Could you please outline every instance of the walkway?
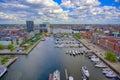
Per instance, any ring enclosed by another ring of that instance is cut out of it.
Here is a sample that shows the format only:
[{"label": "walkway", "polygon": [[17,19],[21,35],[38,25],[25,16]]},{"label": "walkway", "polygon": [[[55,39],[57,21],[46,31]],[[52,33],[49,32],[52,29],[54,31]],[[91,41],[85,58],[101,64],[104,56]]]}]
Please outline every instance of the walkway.
[{"label": "walkway", "polygon": [[80,43],[81,42],[90,49],[94,51],[96,55],[100,58],[108,65],[117,73],[120,78],[120,63],[114,63],[110,62],[107,60],[106,60],[104,55],[105,51],[105,50],[102,49],[95,45],[91,43],[89,43],[85,40],[87,39],[80,39]]}]

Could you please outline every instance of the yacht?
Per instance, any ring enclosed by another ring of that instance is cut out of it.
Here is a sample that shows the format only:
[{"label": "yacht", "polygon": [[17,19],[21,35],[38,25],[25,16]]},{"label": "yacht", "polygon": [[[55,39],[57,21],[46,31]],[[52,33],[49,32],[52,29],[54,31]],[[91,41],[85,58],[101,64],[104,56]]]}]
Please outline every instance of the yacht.
[{"label": "yacht", "polygon": [[49,76],[49,80],[53,80],[53,75],[51,73]]},{"label": "yacht", "polygon": [[107,77],[112,78],[117,77],[117,76],[114,72],[110,72],[104,75]]},{"label": "yacht", "polygon": [[91,58],[91,61],[95,62],[99,62],[101,60],[98,58]]},{"label": "yacht", "polygon": [[53,74],[53,80],[60,80],[60,73],[57,69]]},{"label": "yacht", "polygon": [[101,68],[106,68],[107,66],[102,62],[98,63],[94,66],[96,67]]},{"label": "yacht", "polygon": [[91,76],[90,75],[88,70],[85,65],[84,67],[83,65],[82,70],[83,74],[87,77]]},{"label": "yacht", "polygon": [[118,76],[117,76],[112,79],[114,80],[120,80]]},{"label": "yacht", "polygon": [[88,79],[84,76],[83,75],[82,80],[86,80]]},{"label": "yacht", "polygon": [[69,76],[68,80],[73,80],[75,79],[71,76]]},{"label": "yacht", "polygon": [[7,71],[7,67],[0,67],[0,77],[2,77],[5,73]]},{"label": "yacht", "polygon": [[75,56],[75,52],[76,51],[72,50],[73,56]]}]

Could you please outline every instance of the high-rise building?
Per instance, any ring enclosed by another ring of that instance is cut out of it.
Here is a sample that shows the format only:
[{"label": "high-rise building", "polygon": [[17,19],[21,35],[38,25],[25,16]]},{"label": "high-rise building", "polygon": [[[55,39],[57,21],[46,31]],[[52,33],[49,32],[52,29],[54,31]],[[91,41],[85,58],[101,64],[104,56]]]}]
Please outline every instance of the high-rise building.
[{"label": "high-rise building", "polygon": [[27,32],[31,32],[34,31],[34,22],[32,21],[26,21],[26,30]]},{"label": "high-rise building", "polygon": [[50,24],[47,22],[42,23],[44,24],[40,24],[40,32],[50,32]]}]

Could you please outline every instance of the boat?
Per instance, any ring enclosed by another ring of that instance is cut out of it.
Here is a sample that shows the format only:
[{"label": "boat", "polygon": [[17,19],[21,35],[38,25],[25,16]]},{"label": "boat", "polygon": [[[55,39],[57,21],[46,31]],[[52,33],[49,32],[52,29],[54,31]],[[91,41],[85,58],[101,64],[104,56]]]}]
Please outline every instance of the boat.
[{"label": "boat", "polygon": [[104,75],[107,77],[112,78],[117,77],[117,76],[114,72],[110,72]]},{"label": "boat", "polygon": [[112,79],[114,80],[120,80],[120,78],[117,76]]},{"label": "boat", "polygon": [[53,74],[53,80],[60,80],[60,73],[57,69]]},{"label": "boat", "polygon": [[67,50],[66,53],[67,55],[69,52],[69,50]]},{"label": "boat", "polygon": [[69,76],[68,80],[73,80],[75,79],[71,76]]},{"label": "boat", "polygon": [[107,69],[103,69],[102,73],[106,74],[107,73],[111,72],[112,70],[109,68],[105,68]]},{"label": "boat", "polygon": [[84,76],[83,75],[82,80],[86,80],[88,79]]},{"label": "boat", "polygon": [[91,61],[95,62],[99,62],[101,60],[98,58],[91,58]]},{"label": "boat", "polygon": [[91,59],[94,58],[97,58],[97,56],[93,55],[88,57]]},{"label": "boat", "polygon": [[53,80],[53,75],[51,73],[49,76],[49,80]]},{"label": "boat", "polygon": [[43,38],[41,38],[41,41],[45,41],[46,40],[43,36]]},{"label": "boat", "polygon": [[5,73],[7,71],[7,67],[2,67],[4,66],[0,67],[0,77],[2,77]]},{"label": "boat", "polygon": [[83,65],[82,70],[83,74],[87,77],[91,76],[90,75],[88,70],[85,65],[84,67]]},{"label": "boat", "polygon": [[94,66],[96,67],[101,68],[106,68],[107,66],[102,62],[98,63]]},{"label": "boat", "polygon": [[75,56],[75,52],[76,51],[72,50],[73,56]]}]

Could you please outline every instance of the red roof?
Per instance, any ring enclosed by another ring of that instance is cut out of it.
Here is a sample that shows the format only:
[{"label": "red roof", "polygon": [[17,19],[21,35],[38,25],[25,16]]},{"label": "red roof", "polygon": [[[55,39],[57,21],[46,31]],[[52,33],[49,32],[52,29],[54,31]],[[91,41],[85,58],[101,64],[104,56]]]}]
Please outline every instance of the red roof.
[{"label": "red roof", "polygon": [[103,38],[101,39],[107,40],[111,42],[118,43],[119,40],[120,42],[120,39],[112,38]]}]

